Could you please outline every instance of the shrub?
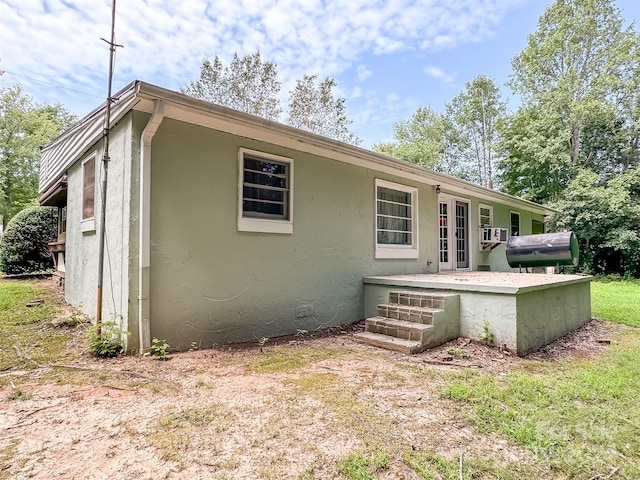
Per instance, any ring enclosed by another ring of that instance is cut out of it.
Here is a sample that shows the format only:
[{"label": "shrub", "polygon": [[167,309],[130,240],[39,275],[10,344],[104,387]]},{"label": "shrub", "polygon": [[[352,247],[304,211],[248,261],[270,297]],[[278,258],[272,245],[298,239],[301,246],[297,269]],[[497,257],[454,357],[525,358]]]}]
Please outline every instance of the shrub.
[{"label": "shrub", "polygon": [[10,220],[4,233],[0,240],[0,270],[7,274],[19,274],[37,272],[51,269],[53,265],[52,257],[47,244],[57,239],[57,209],[49,207],[30,207],[20,212]]}]

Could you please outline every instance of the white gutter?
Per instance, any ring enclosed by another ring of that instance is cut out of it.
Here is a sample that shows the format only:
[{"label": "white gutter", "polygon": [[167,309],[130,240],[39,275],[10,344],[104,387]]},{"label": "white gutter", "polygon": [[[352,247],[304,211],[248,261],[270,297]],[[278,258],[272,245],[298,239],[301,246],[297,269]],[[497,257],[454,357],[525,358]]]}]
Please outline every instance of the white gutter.
[{"label": "white gutter", "polygon": [[164,102],[156,98],[152,115],[144,129],[141,136],[141,153],[140,157],[139,186],[140,190],[139,207],[139,264],[138,279],[139,283],[138,298],[139,346],[141,354],[151,346],[150,328],[150,217],[151,177],[151,142],[164,117]]}]

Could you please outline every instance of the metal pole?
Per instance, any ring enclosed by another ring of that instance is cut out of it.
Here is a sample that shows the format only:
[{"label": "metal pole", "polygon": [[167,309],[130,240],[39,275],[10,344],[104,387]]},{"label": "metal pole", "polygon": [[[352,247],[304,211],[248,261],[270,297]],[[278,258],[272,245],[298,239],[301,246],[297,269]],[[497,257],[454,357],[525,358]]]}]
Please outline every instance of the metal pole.
[{"label": "metal pole", "polygon": [[[111,36],[109,41],[102,38],[109,46],[110,52],[108,83],[108,93],[107,97],[104,130],[104,149],[102,163],[103,168],[102,177],[99,232],[98,271],[98,275],[96,309],[96,323],[99,325],[102,321],[102,291],[104,268],[105,234],[106,212],[107,186],[109,155],[109,143],[112,95],[112,87],[114,60],[116,46],[121,46],[115,44],[115,28],[116,0],[112,0]],[[97,333],[100,334],[99,328]]]}]

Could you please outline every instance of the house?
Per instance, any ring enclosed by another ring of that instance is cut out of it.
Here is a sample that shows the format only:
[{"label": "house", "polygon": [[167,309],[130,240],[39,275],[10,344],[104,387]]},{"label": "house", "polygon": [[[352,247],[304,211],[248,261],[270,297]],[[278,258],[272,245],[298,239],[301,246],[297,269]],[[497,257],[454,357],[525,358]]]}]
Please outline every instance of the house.
[{"label": "house", "polygon": [[[548,208],[373,152],[196,99],[136,80],[113,97],[105,216],[105,254],[102,303],[102,320],[114,319],[130,332],[127,350],[148,349],[152,337],[165,338],[173,348],[203,347],[270,337],[350,323],[365,318],[363,278],[369,277],[446,272],[508,271],[503,242],[506,236],[542,232]],[[64,267],[66,300],[95,316],[100,221],[104,109],[102,104],[42,150],[40,203],[61,208],[60,238],[56,245],[57,265]]]}]

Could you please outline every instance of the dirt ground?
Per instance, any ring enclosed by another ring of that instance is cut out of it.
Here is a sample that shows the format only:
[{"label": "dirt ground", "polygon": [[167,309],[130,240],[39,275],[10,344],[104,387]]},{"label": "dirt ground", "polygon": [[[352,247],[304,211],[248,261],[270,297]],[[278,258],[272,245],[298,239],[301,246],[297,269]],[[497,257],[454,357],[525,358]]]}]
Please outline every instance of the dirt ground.
[{"label": "dirt ground", "polygon": [[[295,337],[268,342],[263,348],[254,345],[171,354],[168,361],[129,356],[100,361],[85,354],[72,363],[45,365],[27,372],[6,371],[1,374],[15,383],[0,388],[0,460],[5,456],[0,478],[120,479],[164,479],[344,478],[338,465],[346,455],[379,447],[392,453],[391,463],[382,478],[420,478],[402,459],[401,451],[432,450],[455,459],[463,451],[504,464],[529,462],[528,454],[502,440],[478,434],[455,419],[437,390],[448,375],[466,371],[488,371],[500,376],[525,361],[557,362],[566,359],[595,357],[605,352],[618,327],[592,319],[584,327],[524,359],[462,338],[413,357],[355,343],[351,331],[327,336]],[[81,334],[76,334],[69,348],[83,348]],[[18,399],[9,399],[17,387],[24,395]]]}]

